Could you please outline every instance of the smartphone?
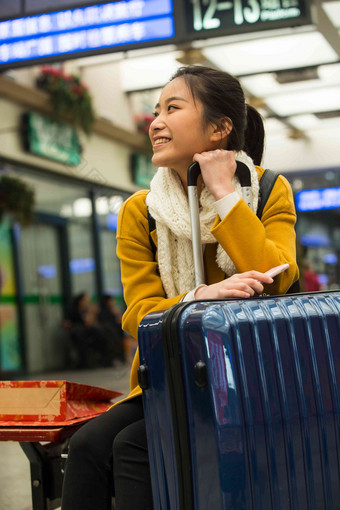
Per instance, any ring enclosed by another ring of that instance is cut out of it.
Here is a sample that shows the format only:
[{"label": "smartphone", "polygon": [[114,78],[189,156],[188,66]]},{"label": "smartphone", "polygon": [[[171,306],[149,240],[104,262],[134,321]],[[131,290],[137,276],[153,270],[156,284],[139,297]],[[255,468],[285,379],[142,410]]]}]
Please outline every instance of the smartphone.
[{"label": "smartphone", "polygon": [[264,273],[265,274],[273,278],[274,277],[280,273],[288,269],[289,265],[290,264],[286,263],[272,268]]}]

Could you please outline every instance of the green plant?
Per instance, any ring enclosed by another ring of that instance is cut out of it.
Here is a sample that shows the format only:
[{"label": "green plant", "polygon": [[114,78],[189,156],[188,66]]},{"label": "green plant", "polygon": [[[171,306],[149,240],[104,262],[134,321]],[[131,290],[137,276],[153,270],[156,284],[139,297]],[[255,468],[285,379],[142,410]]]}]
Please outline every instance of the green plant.
[{"label": "green plant", "polygon": [[78,76],[66,74],[59,70],[52,67],[42,67],[41,73],[37,79],[37,86],[50,94],[50,98],[53,110],[53,116],[59,120],[61,116],[66,116],[75,127],[79,127],[87,134],[91,133],[95,117],[91,96],[86,86],[80,80]]},{"label": "green plant", "polygon": [[28,225],[32,222],[33,216],[33,210],[35,201],[34,196],[34,190],[31,188],[24,182],[17,178],[6,175],[2,175],[0,178],[0,223],[5,213],[11,214],[16,221],[22,225]]}]

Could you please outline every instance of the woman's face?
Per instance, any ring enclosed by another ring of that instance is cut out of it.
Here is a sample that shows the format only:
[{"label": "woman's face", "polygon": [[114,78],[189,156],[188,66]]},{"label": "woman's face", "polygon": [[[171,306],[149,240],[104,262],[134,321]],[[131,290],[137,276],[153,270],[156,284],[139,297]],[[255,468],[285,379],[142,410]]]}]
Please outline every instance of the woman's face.
[{"label": "woman's face", "polygon": [[188,167],[193,161],[193,154],[216,149],[216,141],[211,141],[211,135],[213,130],[212,126],[204,127],[202,122],[203,106],[197,99],[194,101],[190,91],[182,77],[175,79],[166,85],[163,90],[158,103],[155,108],[155,112],[156,116],[150,127],[149,134],[152,144],[154,154],[152,160],[153,164],[158,167],[168,167],[174,169],[186,183],[186,172]]}]

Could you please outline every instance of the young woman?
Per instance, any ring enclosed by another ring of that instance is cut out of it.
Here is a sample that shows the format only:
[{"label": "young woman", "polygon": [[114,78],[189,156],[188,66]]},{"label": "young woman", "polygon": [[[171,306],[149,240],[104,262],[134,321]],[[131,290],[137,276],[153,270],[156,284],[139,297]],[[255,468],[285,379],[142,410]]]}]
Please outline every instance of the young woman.
[{"label": "young woman", "polygon": [[[155,110],[155,118],[150,127],[150,137],[153,148],[153,164],[160,167],[151,184],[151,191],[138,191],[124,203],[120,213],[117,237],[117,252],[121,262],[122,281],[127,309],[123,318],[123,329],[137,339],[138,325],[145,315],[154,310],[164,310],[181,301],[230,297],[245,298],[265,292],[272,294],[284,293],[299,276],[295,256],[295,212],[291,188],[284,177],[278,177],[260,220],[256,215],[259,196],[259,178],[264,170],[253,165],[261,162],[264,138],[262,121],[256,110],[246,106],[243,92],[238,80],[226,73],[199,66],[180,68],[163,90]],[[137,351],[131,370],[131,391],[127,399],[80,429],[72,438],[64,481],[63,510],[106,510],[111,508],[111,494],[115,495],[115,510],[149,510],[153,508],[141,390],[136,379],[139,360]],[[194,160],[200,164],[202,174],[199,181],[201,230],[207,284],[195,288],[186,178],[188,167]],[[251,176],[251,188],[245,197],[235,174],[236,166],[235,157],[247,165]],[[273,280],[263,272],[287,262],[290,267]],[[156,255],[151,247],[147,208],[157,223],[151,236],[157,248]]]}]

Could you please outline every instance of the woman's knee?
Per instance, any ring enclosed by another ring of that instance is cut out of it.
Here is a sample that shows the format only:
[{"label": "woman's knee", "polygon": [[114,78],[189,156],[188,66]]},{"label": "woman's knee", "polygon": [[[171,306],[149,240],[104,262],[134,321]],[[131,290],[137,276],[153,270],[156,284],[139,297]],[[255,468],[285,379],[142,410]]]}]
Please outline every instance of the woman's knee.
[{"label": "woman's knee", "polygon": [[118,459],[122,457],[130,456],[129,453],[132,454],[137,453],[137,456],[141,455],[141,452],[145,452],[147,456],[147,441],[145,427],[145,423],[143,419],[126,427],[119,432],[114,439],[113,444],[113,452],[114,458]]},{"label": "woman's knee", "polygon": [[98,435],[98,431],[93,427],[89,428],[85,425],[76,432],[72,437],[69,444],[69,457],[76,458],[80,458],[89,457],[93,459],[102,458],[103,453],[107,453],[110,449],[107,444],[103,444],[103,438],[101,434]]}]

